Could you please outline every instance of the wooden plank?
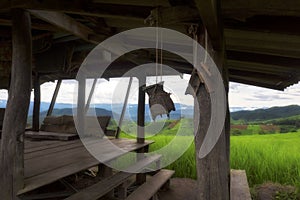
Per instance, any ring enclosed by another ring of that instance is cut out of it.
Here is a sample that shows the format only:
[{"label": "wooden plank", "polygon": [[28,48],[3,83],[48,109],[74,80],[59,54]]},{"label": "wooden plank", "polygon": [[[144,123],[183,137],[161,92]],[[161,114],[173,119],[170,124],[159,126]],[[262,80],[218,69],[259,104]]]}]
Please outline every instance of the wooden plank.
[{"label": "wooden plank", "polygon": [[[159,7],[157,6],[169,7],[170,5],[169,1],[167,0],[154,1],[150,0],[142,0],[144,1],[136,0],[125,0],[127,1],[119,0],[110,0],[109,3],[110,4],[123,5],[129,5],[140,6]],[[108,3],[106,0],[92,0],[93,3]]]},{"label": "wooden plank", "polygon": [[[34,23],[33,21],[32,25],[32,29],[41,30],[52,31],[54,32],[59,30],[59,29],[51,25],[43,23]],[[0,25],[5,26],[12,26],[12,21],[8,19],[0,19]]]},{"label": "wooden plank", "polygon": [[176,171],[162,169],[149,180],[141,186],[136,189],[132,194],[130,194],[126,200],[144,200],[149,199],[155,195],[158,191],[172,176],[175,172]]},{"label": "wooden plank", "polygon": [[69,142],[61,141],[38,141],[30,142],[25,142],[25,154],[37,151],[39,151],[50,148],[56,148],[60,146],[71,145],[69,144],[76,143],[81,143],[80,139],[75,141],[67,141]]},{"label": "wooden plank", "polygon": [[91,41],[90,39],[90,35],[95,35],[95,34],[92,29],[91,29],[75,20],[67,15],[59,12],[50,11],[46,11],[30,10],[30,13],[39,18],[56,26],[66,31],[71,33],[76,36],[86,41],[97,44],[101,41]]},{"label": "wooden plank", "polygon": [[173,7],[165,8],[157,8],[151,11],[152,22],[158,20],[158,22],[159,26],[163,26],[173,24],[185,23],[189,22],[193,22],[201,19],[198,11],[197,8],[193,8],[189,6],[171,6]]},{"label": "wooden plank", "polygon": [[231,170],[231,200],[239,200],[243,199],[244,200],[251,200],[251,196],[248,183],[246,174],[245,170]]},{"label": "wooden plank", "polygon": [[77,139],[79,138],[78,134],[63,133],[59,133],[51,132],[39,131],[41,132],[26,132],[25,135],[27,137],[34,139],[54,140],[60,140],[65,141]]},{"label": "wooden plank", "polygon": [[0,168],[1,173],[0,180],[0,199],[19,199],[16,195],[19,189],[23,188],[24,182],[24,134],[26,126],[30,98],[32,66],[32,47],[31,24],[30,16],[28,12],[18,9],[14,9],[12,12],[12,43],[13,47],[12,62],[11,81],[9,95],[3,124],[1,145],[0,154],[1,163]]},{"label": "wooden plank", "polygon": [[[68,200],[82,200],[82,199],[86,200],[90,200],[97,199],[101,197],[124,182],[130,177],[135,174],[124,172],[118,172],[118,173],[85,189],[73,195],[68,198],[65,199]],[[146,158],[137,162],[131,166],[127,169],[125,171],[129,171],[137,172],[141,171],[145,168],[150,164],[158,160],[162,156],[158,155],[154,155]]]},{"label": "wooden plank", "polygon": [[256,15],[279,16],[300,16],[300,3],[299,1],[289,0],[284,1],[278,0],[271,0],[273,1],[265,0],[235,0],[233,1],[226,1],[222,2],[222,14],[226,17],[230,17],[242,20],[250,17]]},{"label": "wooden plank", "polygon": [[226,48],[227,50],[231,50],[235,51],[255,53],[271,55],[282,56],[294,58],[300,58],[300,35],[295,35],[278,33],[270,32],[266,32],[250,31],[234,29],[225,29],[224,34],[225,34]]},{"label": "wooden plank", "polygon": [[[46,173],[44,168],[44,173],[39,173],[38,175],[26,178],[25,181],[25,185],[24,189],[20,190],[18,194],[22,194],[40,187],[49,184],[62,178],[97,165],[99,164],[99,161],[94,158],[94,157],[86,155],[87,157],[83,159],[83,156],[73,157],[77,154],[67,154],[69,155],[64,154],[66,157],[57,158],[63,153],[59,152],[58,151],[58,155],[48,156],[48,160],[43,157],[39,159],[31,159],[31,163],[25,164],[25,168],[37,168],[32,171],[39,170],[38,167],[43,167],[41,165],[36,167],[36,163],[42,164],[42,165],[47,166],[47,164],[52,162],[57,164],[52,170],[46,169]],[[117,140],[110,140],[115,144],[125,144],[125,146],[131,144],[136,144],[127,150],[129,151],[133,151],[137,149],[142,148],[148,145],[153,141],[147,141],[143,144],[139,144],[134,140],[124,140],[119,139]],[[103,153],[107,152],[107,160],[114,159],[122,154],[109,153],[110,149],[104,150],[101,147],[99,153]],[[71,159],[66,162],[62,165],[58,162],[62,159],[69,159],[68,156],[72,156],[73,160]],[[83,150],[78,152],[78,151],[74,152],[79,154],[79,152],[86,151],[83,147]],[[33,174],[32,172],[29,173]]]}]

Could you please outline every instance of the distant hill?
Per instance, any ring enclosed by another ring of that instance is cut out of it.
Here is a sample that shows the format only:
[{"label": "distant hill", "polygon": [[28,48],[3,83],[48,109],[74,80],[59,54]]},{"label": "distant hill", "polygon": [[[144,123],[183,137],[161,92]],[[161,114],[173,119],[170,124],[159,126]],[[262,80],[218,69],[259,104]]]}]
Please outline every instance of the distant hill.
[{"label": "distant hill", "polygon": [[286,118],[298,115],[300,115],[300,106],[296,105],[289,105],[291,106],[277,107],[273,107],[266,109],[258,109],[250,111],[242,111],[232,112],[230,117],[234,120],[239,120],[247,122],[264,121],[268,120],[272,120],[282,118]]}]

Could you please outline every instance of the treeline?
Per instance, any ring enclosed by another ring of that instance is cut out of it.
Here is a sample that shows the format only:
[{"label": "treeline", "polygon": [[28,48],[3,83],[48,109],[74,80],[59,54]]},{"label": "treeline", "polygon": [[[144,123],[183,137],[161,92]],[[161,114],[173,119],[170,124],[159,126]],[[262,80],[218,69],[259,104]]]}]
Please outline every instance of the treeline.
[{"label": "treeline", "polygon": [[231,116],[233,120],[238,121],[242,121],[246,123],[251,122],[260,122],[264,121],[277,119],[282,118],[287,118],[293,116],[300,115],[300,106],[296,105],[289,105],[291,106],[279,107],[274,107],[266,109],[259,109],[251,111],[239,111],[231,113]]}]

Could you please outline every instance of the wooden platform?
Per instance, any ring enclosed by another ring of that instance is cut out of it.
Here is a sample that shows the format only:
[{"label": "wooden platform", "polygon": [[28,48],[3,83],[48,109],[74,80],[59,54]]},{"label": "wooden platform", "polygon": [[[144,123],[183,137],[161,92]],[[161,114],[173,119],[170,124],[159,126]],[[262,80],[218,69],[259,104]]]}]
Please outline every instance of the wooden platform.
[{"label": "wooden platform", "polygon": [[[31,191],[40,187],[56,181],[69,175],[76,173],[94,166],[98,165],[100,162],[92,156],[90,154],[83,145],[80,140],[66,141],[27,141],[26,139],[25,144],[24,166],[25,182],[25,187],[17,194],[22,194]],[[143,144],[138,144],[136,140],[122,139],[110,139],[110,142],[126,151],[114,151],[112,146],[108,145],[102,139],[91,141],[88,145],[93,148],[94,146],[97,153],[106,155],[104,162],[112,160],[124,154],[129,151],[135,151],[147,146],[154,142],[150,141],[147,141]],[[103,148],[97,148],[99,144]]]}]

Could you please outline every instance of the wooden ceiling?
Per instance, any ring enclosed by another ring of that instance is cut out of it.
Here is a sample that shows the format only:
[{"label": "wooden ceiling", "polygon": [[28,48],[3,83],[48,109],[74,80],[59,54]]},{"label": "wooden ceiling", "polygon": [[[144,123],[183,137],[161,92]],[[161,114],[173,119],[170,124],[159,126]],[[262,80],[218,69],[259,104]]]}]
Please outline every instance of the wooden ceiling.
[{"label": "wooden ceiling", "polygon": [[[22,8],[28,10],[32,16],[32,25],[34,64],[34,71],[41,75],[43,81],[47,81],[62,78],[74,78],[80,64],[91,49],[98,43],[115,34],[129,29],[148,26],[144,22],[151,12],[156,12],[159,6],[160,26],[176,30],[188,35],[188,27],[195,24],[205,24],[215,49],[221,49],[225,43],[226,59],[226,66],[229,70],[229,77],[230,81],[254,85],[269,88],[281,90],[300,81],[300,0],[223,0],[219,2],[215,0],[73,0],[6,0],[2,0],[0,6],[0,88],[8,88],[11,60],[11,20],[10,9],[15,8]],[[155,61],[153,52],[149,51],[131,55],[124,56],[106,73],[106,77],[119,76],[127,70],[133,67],[138,63]],[[184,73],[190,73],[193,69],[186,62],[173,55],[166,54],[165,63]]]}]

